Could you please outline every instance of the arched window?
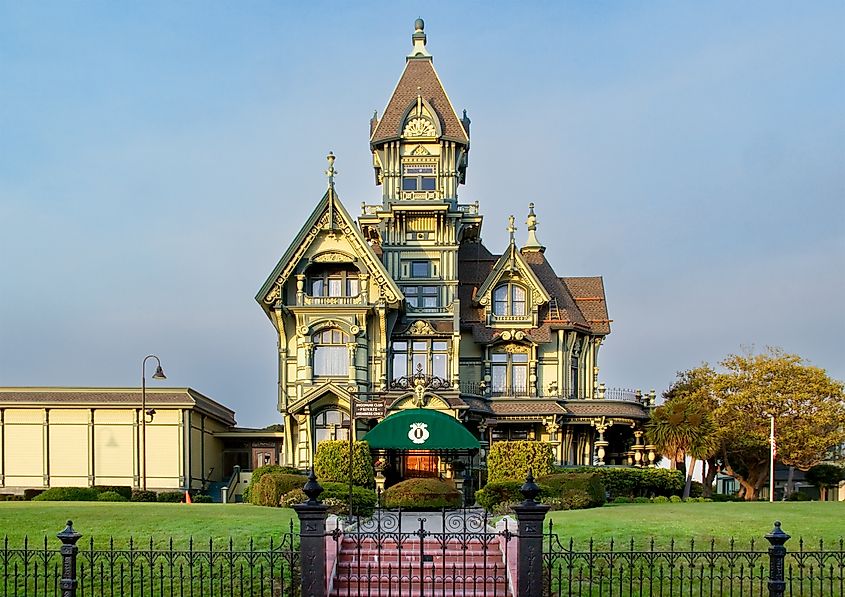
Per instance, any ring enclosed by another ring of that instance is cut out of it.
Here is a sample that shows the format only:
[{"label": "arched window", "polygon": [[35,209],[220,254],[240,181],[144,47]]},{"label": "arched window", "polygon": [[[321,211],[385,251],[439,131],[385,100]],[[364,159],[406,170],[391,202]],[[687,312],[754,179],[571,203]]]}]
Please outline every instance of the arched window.
[{"label": "arched window", "polygon": [[496,287],[493,292],[493,311],[494,315],[503,316],[524,316],[526,312],[526,292],[523,287],[512,283],[505,283]]},{"label": "arched window", "polygon": [[314,344],[313,371],[314,376],[344,376],[348,375],[349,357],[349,351],[346,345],[349,341],[349,337],[341,330],[336,328],[327,328],[313,335],[312,339]]},{"label": "arched window", "polygon": [[336,408],[330,408],[320,412],[314,417],[315,445],[324,440],[347,440],[349,435],[350,419],[347,412]]}]

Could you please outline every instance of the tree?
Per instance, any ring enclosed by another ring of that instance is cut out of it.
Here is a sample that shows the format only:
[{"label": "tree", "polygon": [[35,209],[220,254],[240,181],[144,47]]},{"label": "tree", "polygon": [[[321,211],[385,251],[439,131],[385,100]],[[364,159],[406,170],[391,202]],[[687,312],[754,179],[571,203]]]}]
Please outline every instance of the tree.
[{"label": "tree", "polygon": [[822,463],[814,466],[807,471],[805,475],[806,480],[816,485],[819,488],[821,500],[825,500],[827,496],[827,492],[829,488],[838,486],[841,481],[845,480],[845,468],[831,464]]},{"label": "tree", "polygon": [[680,379],[664,394],[665,404],[655,409],[646,427],[647,436],[650,442],[656,446],[659,451],[670,458],[674,464],[681,462],[685,463],[687,456],[691,459],[686,474],[686,482],[683,494],[684,499],[689,497],[693,474],[697,460],[705,461],[717,453],[719,446],[717,427],[712,415],[712,384],[713,372],[709,367],[704,366],[679,374]]},{"label": "tree", "polygon": [[779,349],[769,349],[761,354],[728,355],[721,363],[723,371],[716,373],[707,365],[681,373],[678,380],[667,394],[667,404],[676,400],[704,405],[705,412],[712,413],[716,428],[717,457],[721,463],[721,470],[738,481],[745,500],[754,500],[766,482],[769,470],[769,444],[770,414],[776,418],[778,459],[784,464],[806,470],[822,461],[832,447],[845,442],[845,405],[843,401],[843,384],[828,377],[823,369],[806,364],[799,356],[785,353]]}]

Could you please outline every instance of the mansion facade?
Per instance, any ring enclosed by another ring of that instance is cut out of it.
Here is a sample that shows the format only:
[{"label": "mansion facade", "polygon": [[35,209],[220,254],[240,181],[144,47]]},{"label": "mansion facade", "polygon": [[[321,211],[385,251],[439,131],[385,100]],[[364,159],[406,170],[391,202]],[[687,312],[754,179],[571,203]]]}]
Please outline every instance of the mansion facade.
[{"label": "mansion facade", "polygon": [[[508,223],[509,243],[496,254],[482,242],[482,216],[478,203],[460,203],[457,192],[466,179],[470,146],[470,118],[454,109],[427,51],[423,20],[417,19],[405,68],[383,112],[370,120],[370,137],[375,183],[381,190],[381,201],[362,205],[356,221],[342,202],[335,185],[334,155],[328,155],[327,190],[255,297],[278,335],[278,404],[285,430],[280,462],[303,468],[310,466],[317,444],[324,439],[364,439],[382,418],[354,418],[356,402],[383,402],[386,415],[410,408],[435,409],[459,420],[479,441],[480,465],[492,442],[519,439],[551,442],[560,465],[626,464],[646,465],[654,461],[653,447],[644,445],[643,429],[656,395],[607,389],[599,381],[599,353],[610,327],[602,277],[562,277],[555,271],[537,237],[538,218],[533,203],[526,203],[527,237],[518,241],[514,215]],[[390,460],[404,475],[443,473],[441,461],[405,451]]]}]

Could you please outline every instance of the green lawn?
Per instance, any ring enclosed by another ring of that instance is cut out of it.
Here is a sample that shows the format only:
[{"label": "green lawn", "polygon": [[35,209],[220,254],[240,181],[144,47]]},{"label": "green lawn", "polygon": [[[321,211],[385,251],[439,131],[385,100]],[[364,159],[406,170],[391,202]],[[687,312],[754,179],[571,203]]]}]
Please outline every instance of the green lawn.
[{"label": "green lawn", "polygon": [[711,539],[715,538],[717,547],[727,548],[731,538],[736,539],[736,549],[748,550],[750,539],[755,538],[755,548],[765,548],[769,545],[762,536],[772,530],[774,521],[780,519],[784,531],[793,537],[787,544],[788,549],[797,549],[799,537],[817,547],[819,539],[824,539],[829,549],[845,535],[845,502],[755,502],[749,503],[609,504],[601,508],[586,510],[553,512],[546,520],[546,533],[549,520],[553,521],[554,532],[567,541],[571,536],[578,545],[586,545],[591,536],[596,540],[597,548],[606,548],[611,538],[627,547],[632,536],[638,546],[645,546],[653,536],[656,546],[665,547],[673,537],[678,547],[689,549],[690,539],[695,539],[697,550],[709,547]]},{"label": "green lawn", "polygon": [[10,547],[20,545],[25,535],[40,542],[46,534],[52,544],[59,545],[55,535],[64,528],[67,519],[73,520],[74,528],[84,535],[79,546],[87,546],[90,537],[94,537],[97,546],[106,546],[109,537],[114,537],[116,546],[126,546],[131,535],[136,541],[148,542],[151,535],[157,545],[162,545],[172,537],[176,548],[186,547],[190,536],[206,549],[210,538],[217,542],[227,542],[232,536],[237,546],[245,546],[250,538],[254,538],[257,546],[265,547],[272,536],[276,543],[282,533],[290,531],[290,521],[296,518],[292,509],[267,508],[242,504],[204,504],[69,502],[1,502],[0,507],[0,539],[8,535]]}]

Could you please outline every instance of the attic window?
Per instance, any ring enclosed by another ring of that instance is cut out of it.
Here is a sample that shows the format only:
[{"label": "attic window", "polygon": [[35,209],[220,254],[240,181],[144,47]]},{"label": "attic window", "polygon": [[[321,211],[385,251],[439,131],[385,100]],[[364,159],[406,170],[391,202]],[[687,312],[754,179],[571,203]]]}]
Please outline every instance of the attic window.
[{"label": "attic window", "polygon": [[506,283],[496,287],[493,292],[493,314],[499,316],[524,316],[526,312],[526,292],[524,288],[516,284],[510,283]]},{"label": "attic window", "polygon": [[403,172],[402,185],[403,191],[432,191],[437,189],[436,178],[437,171],[435,165],[422,165],[418,164],[410,165],[404,165]]}]

